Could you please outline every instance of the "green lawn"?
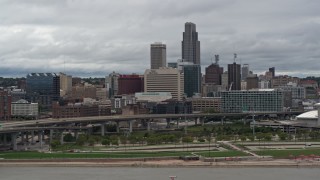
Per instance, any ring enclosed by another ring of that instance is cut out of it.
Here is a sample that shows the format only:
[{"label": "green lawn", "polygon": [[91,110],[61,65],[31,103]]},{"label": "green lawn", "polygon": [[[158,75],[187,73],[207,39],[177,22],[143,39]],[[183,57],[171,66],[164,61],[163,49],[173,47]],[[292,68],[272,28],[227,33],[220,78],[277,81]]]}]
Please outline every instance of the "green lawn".
[{"label": "green lawn", "polygon": [[285,150],[268,150],[256,151],[255,153],[259,154],[257,155],[268,156],[273,156],[275,158],[289,158],[291,154],[291,156],[308,155],[314,154],[315,155],[320,155],[320,149],[306,149],[296,150],[298,149],[292,150],[287,149]]},{"label": "green lawn", "polygon": [[229,157],[244,156],[249,156],[249,155],[240,151],[218,151],[220,152],[215,151],[211,151],[209,156],[209,152],[207,151],[205,152],[200,152],[195,154],[207,157]]},{"label": "green lawn", "polygon": [[63,158],[132,158],[151,157],[155,157],[176,156],[183,156],[187,155],[189,156],[192,154],[188,152],[122,152],[100,153],[89,153],[91,152],[85,153],[51,153],[29,152],[2,152],[4,153],[0,153],[0,158],[9,159],[42,159]]},{"label": "green lawn", "polygon": [[[119,152],[97,153],[90,153],[92,152],[84,153],[51,153],[29,152],[4,152],[0,153],[0,158],[9,159],[44,159],[67,158],[133,158],[156,157],[164,157],[187,156],[192,156],[191,152],[177,152],[169,151],[167,152]],[[202,152],[198,152],[195,154],[207,157],[229,157],[241,156],[245,156],[248,155],[239,151],[225,151],[221,152],[211,151],[209,156],[209,152],[207,151],[200,151]]]}]

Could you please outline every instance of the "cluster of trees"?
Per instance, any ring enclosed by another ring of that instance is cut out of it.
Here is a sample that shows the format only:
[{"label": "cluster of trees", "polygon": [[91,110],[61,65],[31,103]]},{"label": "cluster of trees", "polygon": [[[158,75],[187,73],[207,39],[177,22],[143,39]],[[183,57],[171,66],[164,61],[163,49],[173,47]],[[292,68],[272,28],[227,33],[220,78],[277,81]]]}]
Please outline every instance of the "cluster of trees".
[{"label": "cluster of trees", "polygon": [[105,78],[94,78],[91,77],[87,78],[82,78],[82,81],[95,85],[103,85],[105,82]]},{"label": "cluster of trees", "polygon": [[6,87],[15,86],[17,85],[19,80],[24,79],[26,78],[6,78],[0,77],[0,87]]},{"label": "cluster of trees", "polygon": [[[304,140],[311,139],[315,140],[320,138],[320,131],[316,131],[298,130],[293,134],[283,132],[279,129],[275,130],[271,128],[259,127],[255,127],[255,136],[254,136],[251,128],[247,125],[234,123],[234,124],[219,125],[215,125],[204,127],[189,127],[189,131],[186,135],[183,131],[165,132],[144,132],[146,133],[141,132],[133,133],[125,135],[119,135],[119,134],[103,136],[94,135],[80,134],[77,139],[71,134],[65,134],[63,138],[64,142],[73,143],[77,145],[81,146],[85,145],[94,146],[94,144],[101,144],[107,146],[118,146],[119,144],[126,145],[154,145],[180,143],[191,143],[196,140],[199,142],[211,142],[214,138],[216,142],[222,140],[243,141],[263,141],[282,140],[280,141],[289,140]],[[56,147],[60,145],[60,141],[52,141],[52,148]]]},{"label": "cluster of trees", "polygon": [[[94,144],[101,144],[107,146],[118,146],[119,144],[126,145],[153,145],[178,143],[182,142],[185,143],[189,143],[193,142],[194,138],[193,136],[189,135],[183,135],[180,133],[146,133],[142,135],[140,134],[132,134],[127,136],[123,135],[109,135],[105,136],[91,135],[82,134],[77,137],[79,138],[75,138],[72,134],[68,133],[69,134],[65,134],[63,138],[64,142],[69,143],[73,143],[79,146],[87,145],[90,146],[94,146]],[[54,140],[51,144],[52,148],[55,148],[61,145],[59,140]]]}]

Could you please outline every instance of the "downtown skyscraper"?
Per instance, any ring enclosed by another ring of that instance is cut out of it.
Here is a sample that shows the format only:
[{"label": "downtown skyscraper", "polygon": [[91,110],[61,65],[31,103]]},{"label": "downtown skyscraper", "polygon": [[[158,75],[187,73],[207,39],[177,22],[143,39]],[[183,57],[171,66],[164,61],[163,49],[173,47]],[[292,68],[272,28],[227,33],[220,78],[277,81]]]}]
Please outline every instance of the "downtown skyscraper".
[{"label": "downtown skyscraper", "polygon": [[240,64],[236,64],[236,62],[232,63],[234,64],[228,64],[228,85],[231,91],[232,90],[241,90],[241,68]]},{"label": "downtown skyscraper", "polygon": [[159,69],[161,67],[166,67],[166,45],[159,42],[158,42],[151,44],[150,49],[150,59],[151,69]]},{"label": "downtown skyscraper", "polygon": [[194,23],[188,22],[186,23],[185,24],[185,32],[183,32],[182,51],[182,59],[183,59],[188,62],[191,62],[195,64],[199,64],[200,66],[200,41],[198,41],[198,34],[196,31],[196,26]]}]

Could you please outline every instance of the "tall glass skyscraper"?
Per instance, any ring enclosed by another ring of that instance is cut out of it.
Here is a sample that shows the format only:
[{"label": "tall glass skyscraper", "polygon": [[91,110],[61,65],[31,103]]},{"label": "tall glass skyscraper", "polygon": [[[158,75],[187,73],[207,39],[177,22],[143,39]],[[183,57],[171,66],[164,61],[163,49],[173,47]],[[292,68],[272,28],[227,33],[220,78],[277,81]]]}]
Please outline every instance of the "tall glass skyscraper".
[{"label": "tall glass skyscraper", "polygon": [[196,31],[196,26],[194,23],[188,22],[186,23],[185,24],[185,32],[183,32],[182,51],[182,59],[186,60],[188,62],[192,62],[195,64],[200,64],[200,41],[198,41],[198,34]]},{"label": "tall glass skyscraper", "polygon": [[51,109],[52,103],[54,101],[58,101],[60,97],[60,79],[58,75],[54,73],[32,73],[27,75],[26,80],[26,87],[27,99],[31,102],[39,103],[39,105],[43,108],[47,109]]},{"label": "tall glass skyscraper", "polygon": [[185,65],[183,66],[184,80],[185,78],[184,85],[184,91],[187,96],[187,97],[191,97],[195,94],[197,93],[201,93],[201,68],[199,64],[195,64],[193,65]]}]

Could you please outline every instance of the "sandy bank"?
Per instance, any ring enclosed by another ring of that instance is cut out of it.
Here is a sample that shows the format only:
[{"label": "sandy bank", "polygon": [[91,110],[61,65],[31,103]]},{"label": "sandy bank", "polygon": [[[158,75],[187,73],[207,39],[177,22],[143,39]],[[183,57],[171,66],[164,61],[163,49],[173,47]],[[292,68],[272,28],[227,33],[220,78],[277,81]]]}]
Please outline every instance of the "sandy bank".
[{"label": "sandy bank", "polygon": [[224,167],[222,168],[231,167],[229,168],[242,167],[295,167],[293,168],[301,167],[305,167],[320,168],[320,161],[302,161],[290,160],[282,159],[284,160],[252,161],[236,161],[214,162],[193,161],[173,160],[158,160],[138,161],[132,160],[123,161],[125,160],[117,161],[107,161],[102,159],[78,160],[74,161],[70,160],[66,161],[61,160],[0,160],[0,167],[160,167],[206,167],[217,168]]}]

